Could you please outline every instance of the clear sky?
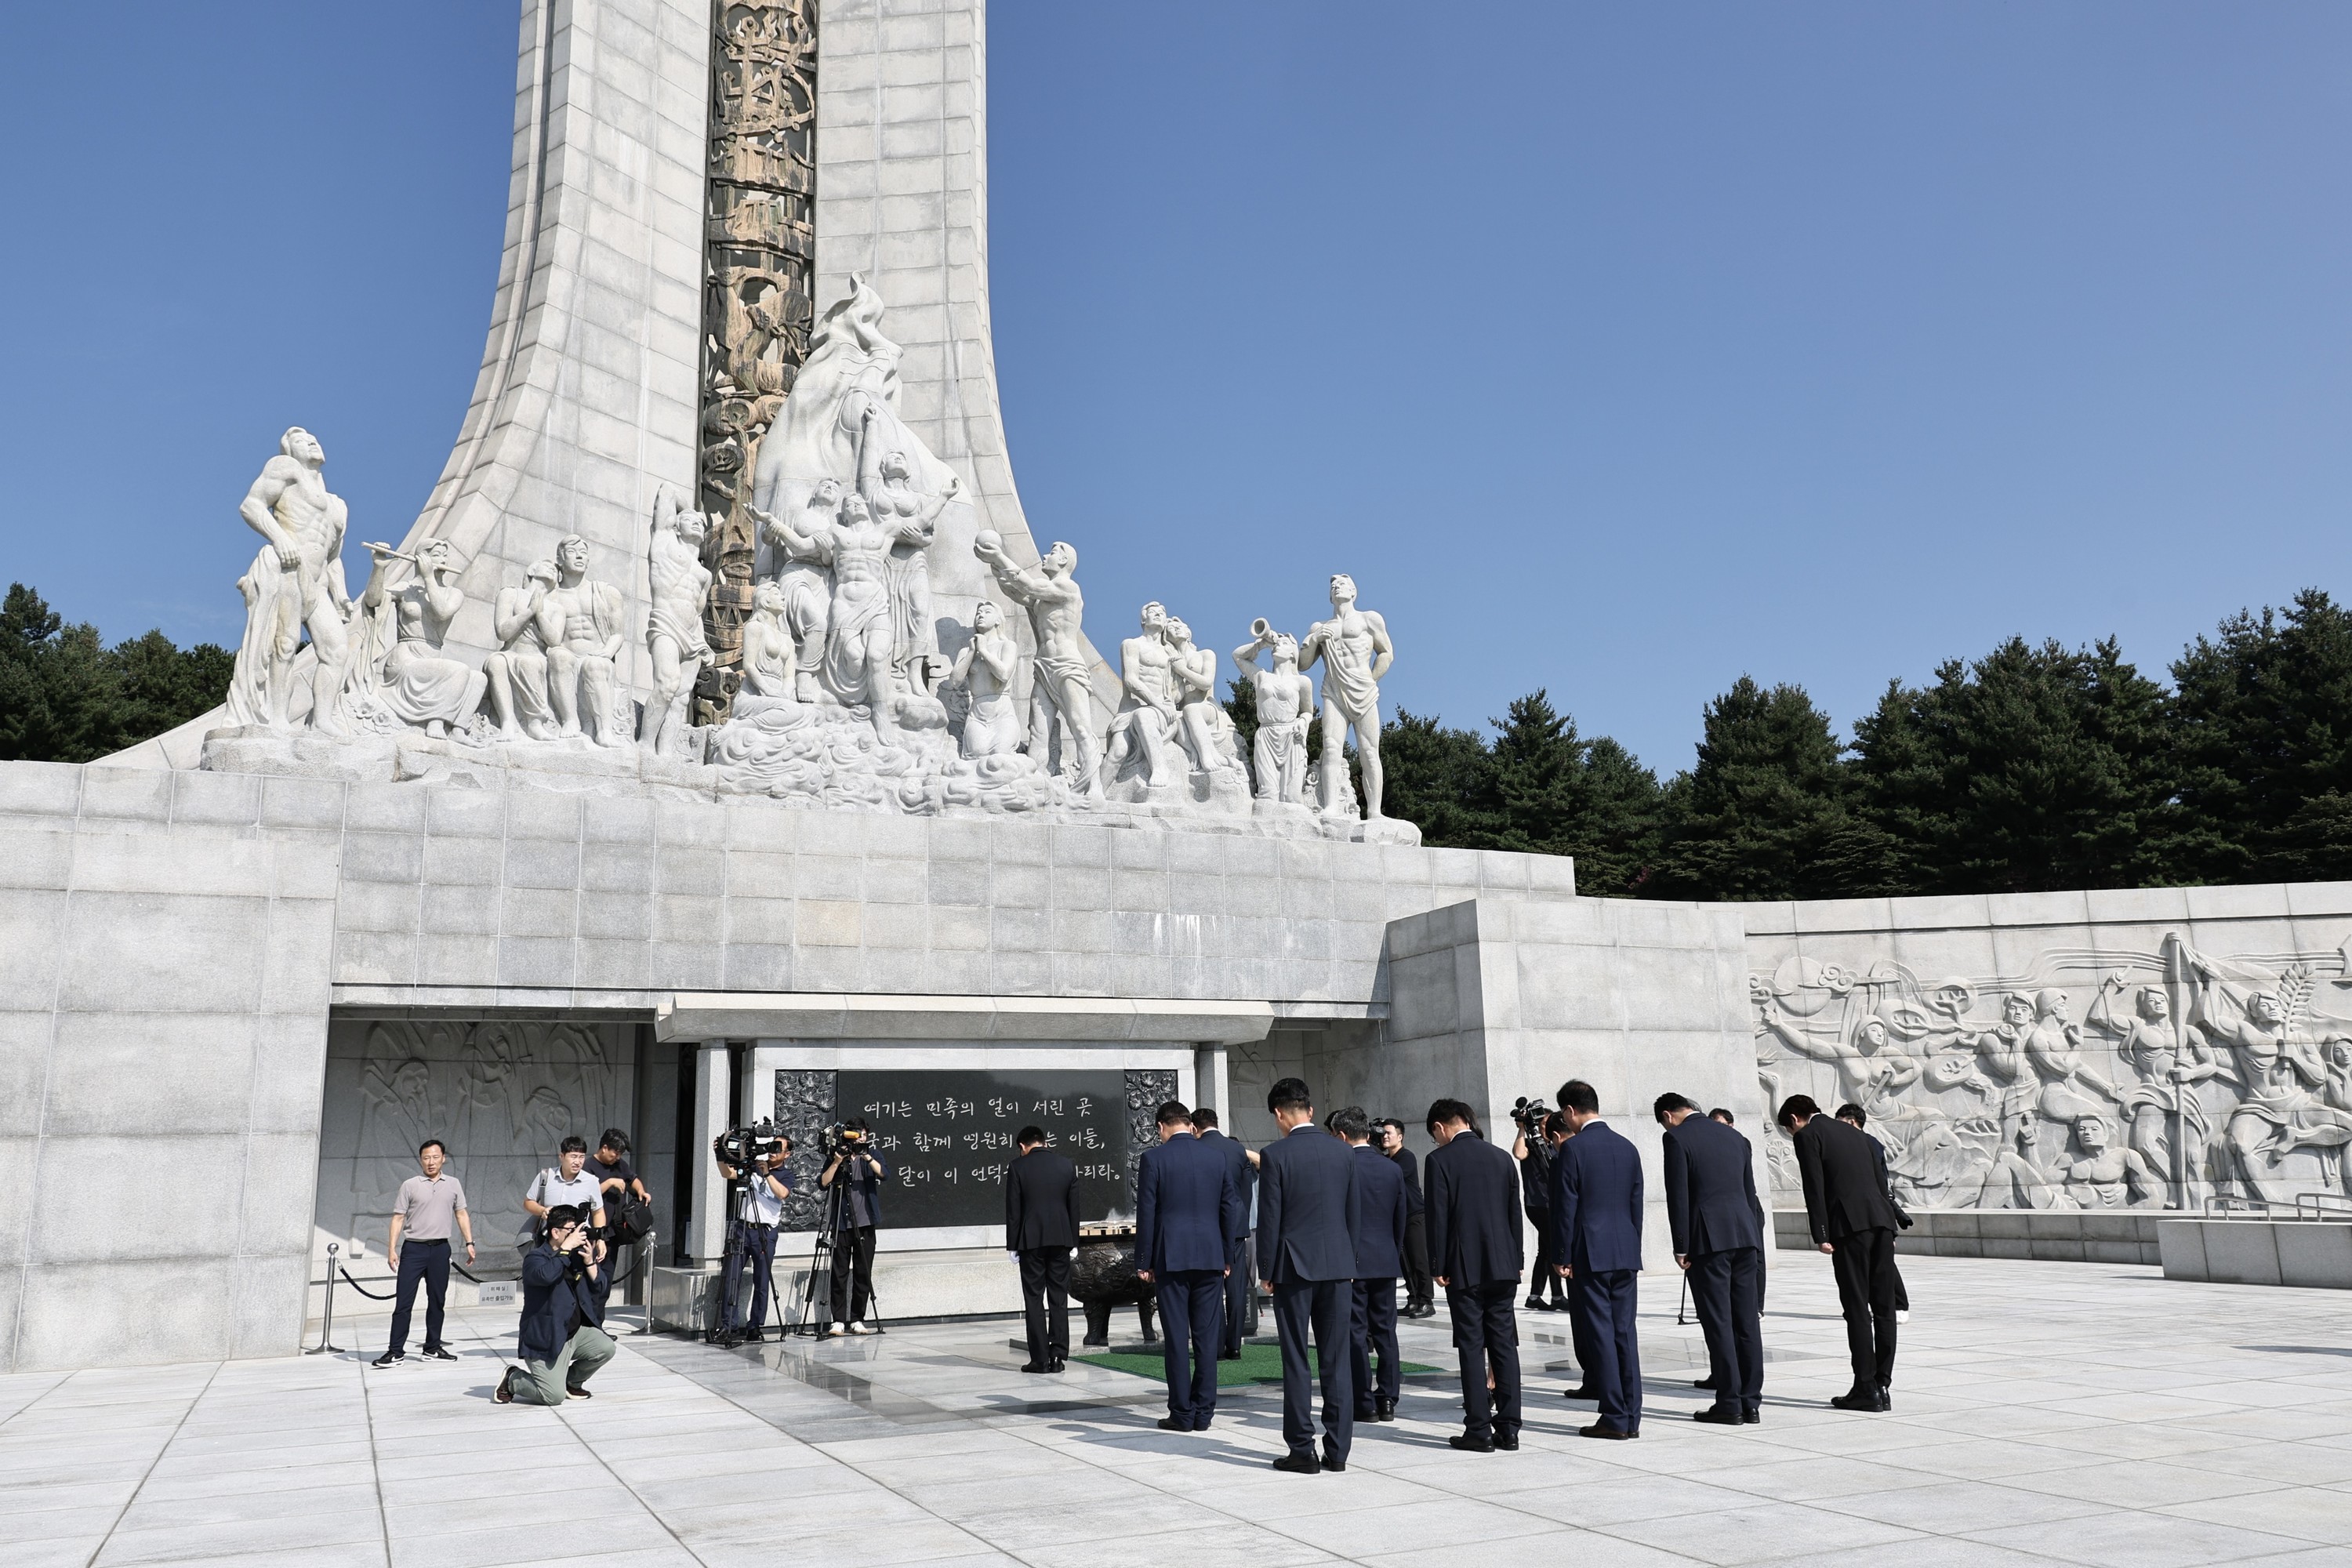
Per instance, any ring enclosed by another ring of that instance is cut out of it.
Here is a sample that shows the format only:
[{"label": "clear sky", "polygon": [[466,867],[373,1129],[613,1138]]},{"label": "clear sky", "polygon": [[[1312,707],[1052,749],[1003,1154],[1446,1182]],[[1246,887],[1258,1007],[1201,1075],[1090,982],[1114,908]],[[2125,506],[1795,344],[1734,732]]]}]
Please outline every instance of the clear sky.
[{"label": "clear sky", "polygon": [[[1703,703],[1742,673],[1803,684],[1844,724],[1885,686],[2017,634],[2077,643],[2111,634],[2152,674],[2221,616],[2316,584],[2342,595],[2352,470],[2352,8],[2340,4],[1607,5],[995,0],[990,16],[992,263],[996,353],[1014,468],[1034,530],[1080,546],[1094,637],[1115,642],[1144,598],[1162,598],[1222,648],[1258,614],[1303,630],[1330,570],[1350,570],[1399,640],[1391,702],[1474,724],[1534,687],[1665,772],[1687,765]],[[117,637],[146,629],[234,643],[251,542],[235,505],[287,423],[318,431],[359,537],[397,536],[419,509],[453,439],[482,349],[504,216],[516,26],[509,0],[405,0],[399,5],[142,3],[16,8],[0,47],[0,447],[16,514],[0,569]]]}]

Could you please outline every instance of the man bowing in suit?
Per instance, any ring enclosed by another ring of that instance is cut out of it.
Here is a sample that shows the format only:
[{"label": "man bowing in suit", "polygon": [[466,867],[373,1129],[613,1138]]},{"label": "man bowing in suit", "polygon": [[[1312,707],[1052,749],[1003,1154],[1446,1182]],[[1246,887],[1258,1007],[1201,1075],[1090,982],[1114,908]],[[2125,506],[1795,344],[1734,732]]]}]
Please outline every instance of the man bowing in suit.
[{"label": "man bowing in suit", "polygon": [[1599,1411],[1597,1422],[1579,1430],[1587,1438],[1630,1439],[1639,1436],[1642,1394],[1636,1326],[1643,1181],[1637,1151],[1600,1120],[1596,1089],[1587,1082],[1573,1079],[1562,1085],[1558,1100],[1573,1131],[1555,1168],[1554,1217],[1563,1275],[1584,1280],[1583,1299],[1592,1335],[1595,1366],[1587,1370],[1587,1379],[1596,1389]]},{"label": "man bowing in suit", "polygon": [[1678,1094],[1659,1095],[1653,1111],[1664,1128],[1664,1166],[1670,1228],[1676,1262],[1686,1273],[1716,1376],[1716,1402],[1694,1418],[1710,1424],[1732,1425],[1759,1422],[1762,1372],[1759,1285],[1763,1242],[1761,1210],[1753,1178],[1752,1150],[1743,1134],[1699,1114],[1696,1105]]},{"label": "man bowing in suit", "polygon": [[1216,1404],[1218,1348],[1222,1335],[1227,1236],[1239,1222],[1239,1190],[1224,1156],[1197,1140],[1188,1108],[1172,1099],[1158,1107],[1155,1119],[1161,1143],[1141,1155],[1138,1177],[1138,1230],[1136,1248],[1139,1279],[1155,1287],[1163,1333],[1163,1360],[1171,1414],[1158,1425],[1167,1430],[1206,1430]]},{"label": "man bowing in suit", "polygon": [[1517,1450],[1522,1415],[1521,1384],[1514,1310],[1525,1260],[1520,1180],[1512,1156],[1485,1141],[1467,1103],[1443,1098],[1431,1105],[1425,1125],[1437,1146],[1425,1161],[1427,1227],[1434,1282],[1446,1290],[1464,1394],[1465,1431],[1448,1438],[1452,1447],[1472,1452]]},{"label": "man bowing in suit", "polygon": [[[1286,1455],[1273,1462],[1276,1468],[1304,1474],[1345,1468],[1351,1440],[1354,1400],[1349,1347],[1359,1194],[1355,1158],[1346,1143],[1316,1126],[1310,1093],[1303,1080],[1286,1077],[1270,1089],[1267,1107],[1285,1136],[1261,1150],[1256,1245],[1260,1276],[1272,1296],[1283,1364]],[[1307,1355],[1309,1333],[1322,1374],[1324,1447],[1318,1462]]]},{"label": "man bowing in suit", "polygon": [[1079,1240],[1076,1168],[1068,1159],[1048,1147],[1044,1131],[1033,1124],[1015,1135],[1019,1154],[1006,1171],[1006,1247],[1019,1260],[1029,1362],[1021,1370],[1031,1374],[1063,1372],[1068,1348],[1068,1291],[1072,1257]]},{"label": "man bowing in suit", "polygon": [[1846,1328],[1854,1383],[1847,1394],[1832,1398],[1832,1406],[1852,1411],[1880,1414],[1891,1410],[1890,1384],[1896,1346],[1896,1273],[1894,1236],[1899,1221],[1882,1173],[1883,1151],[1870,1135],[1823,1115],[1812,1098],[1800,1094],[1784,1100],[1776,1118],[1794,1142],[1812,1237],[1822,1251],[1831,1254]]},{"label": "man bowing in suit", "polygon": [[1401,1390],[1401,1361],[1397,1337],[1397,1283],[1403,1268],[1402,1253],[1409,1210],[1402,1173],[1393,1162],[1370,1145],[1371,1121],[1361,1106],[1349,1106],[1332,1115],[1328,1128],[1351,1147],[1360,1196],[1353,1240],[1358,1273],[1352,1290],[1350,1373],[1355,1400],[1354,1419],[1360,1422],[1391,1422]]}]

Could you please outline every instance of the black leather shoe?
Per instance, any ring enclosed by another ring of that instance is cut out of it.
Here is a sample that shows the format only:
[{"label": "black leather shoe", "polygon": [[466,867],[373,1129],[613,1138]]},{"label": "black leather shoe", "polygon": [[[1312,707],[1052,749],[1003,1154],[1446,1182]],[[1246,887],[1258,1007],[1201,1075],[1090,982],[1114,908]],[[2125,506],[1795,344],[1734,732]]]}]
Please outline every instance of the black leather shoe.
[{"label": "black leather shoe", "polygon": [[425,1347],[421,1353],[425,1359],[454,1362],[460,1359],[444,1346],[436,1345]]},{"label": "black leather shoe", "polygon": [[1052,1363],[1048,1362],[1031,1361],[1024,1363],[1019,1370],[1025,1374],[1044,1374],[1052,1371]]},{"label": "black leather shoe", "polygon": [[1322,1466],[1313,1452],[1288,1452],[1272,1461],[1271,1468],[1282,1471],[1305,1475],[1314,1475],[1320,1472]]},{"label": "black leather shoe", "polygon": [[1226,1361],[1238,1361],[1242,1359],[1241,1352],[1221,1352],[1217,1359],[1222,1362]]},{"label": "black leather shoe", "polygon": [[1493,1436],[1492,1445],[1495,1451],[1515,1452],[1520,1449],[1519,1436],[1516,1430],[1507,1432],[1497,1429]]},{"label": "black leather shoe", "polygon": [[1066,1371],[1066,1363],[1064,1359],[1057,1357],[1049,1364],[1048,1373],[1057,1374]]},{"label": "black leather shoe", "polygon": [[1562,1397],[1567,1400],[1598,1402],[1600,1391],[1587,1384],[1575,1389],[1562,1392]]},{"label": "black leather shoe", "polygon": [[389,1350],[371,1363],[374,1366],[380,1368],[392,1366],[406,1359],[404,1352]]},{"label": "black leather shoe", "polygon": [[1379,1423],[1392,1423],[1394,1419],[1395,1401],[1383,1398],[1377,1401],[1373,1419]]},{"label": "black leather shoe", "polygon": [[1717,1381],[1713,1375],[1693,1380],[1693,1388],[1714,1391],[1717,1388]]},{"label": "black leather shoe", "polygon": [[1463,1451],[1479,1453],[1489,1453],[1495,1451],[1496,1444],[1492,1437],[1463,1433],[1450,1436],[1448,1441],[1452,1447]]},{"label": "black leather shoe", "polygon": [[1578,1429],[1580,1436],[1610,1440],[1632,1440],[1638,1437],[1638,1430],[1622,1430],[1612,1428],[1597,1423]]},{"label": "black leather shoe", "polygon": [[1333,1458],[1327,1452],[1319,1458],[1322,1470],[1336,1473],[1345,1472],[1347,1467],[1345,1460]]},{"label": "black leather shoe", "polygon": [[750,1343],[764,1343],[766,1338],[763,1328],[754,1327],[746,1331],[742,1336],[741,1342]]},{"label": "black leather shoe", "polygon": [[1542,1299],[1535,1297],[1529,1297],[1524,1303],[1525,1310],[1532,1311],[1548,1311],[1551,1310]]},{"label": "black leather shoe", "polygon": [[1741,1418],[1743,1424],[1760,1424],[1760,1411],[1756,1407],[1751,1406],[1743,1411]]},{"label": "black leather shoe", "polygon": [[1830,1402],[1834,1408],[1858,1413],[1885,1413],[1891,1410],[1891,1401],[1884,1389],[1855,1388],[1843,1394],[1832,1397]]},{"label": "black leather shoe", "polygon": [[1171,1431],[1187,1432],[1196,1429],[1189,1418],[1182,1419],[1171,1415],[1159,1420],[1156,1425],[1160,1429]]},{"label": "black leather shoe", "polygon": [[1738,1406],[1718,1404],[1694,1413],[1693,1419],[1702,1423],[1730,1426],[1742,1424],[1744,1416]]}]

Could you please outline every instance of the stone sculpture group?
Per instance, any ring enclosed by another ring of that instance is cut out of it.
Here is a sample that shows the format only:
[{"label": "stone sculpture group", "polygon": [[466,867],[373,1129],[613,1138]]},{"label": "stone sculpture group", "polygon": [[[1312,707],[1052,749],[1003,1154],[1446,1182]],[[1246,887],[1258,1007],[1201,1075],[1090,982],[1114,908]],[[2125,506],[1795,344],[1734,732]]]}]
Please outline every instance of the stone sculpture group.
[{"label": "stone sculpture group", "polygon": [[[2300,1192],[2352,1192],[2352,1018],[2326,1012],[2326,998],[2352,986],[2352,949],[2285,960],[2215,957],[2168,932],[2156,952],[2043,953],[2021,978],[1924,982],[1905,965],[1884,960],[1861,972],[1796,956],[1749,976],[1761,1082],[1769,1103],[1801,1089],[1827,1103],[1853,1102],[1886,1149],[1891,1184],[1903,1201],[1922,1208],[2047,1209],[2200,1208],[2217,1199],[2292,1209]],[[1784,1189],[1795,1180],[1786,1139],[1775,1139],[1771,1156]]]},{"label": "stone sculpture group", "polygon": [[[1330,578],[1331,615],[1297,639],[1258,620],[1232,658],[1255,695],[1258,727],[1248,756],[1218,696],[1218,656],[1156,601],[1120,648],[1120,697],[1106,721],[1097,692],[1073,547],[1057,542],[1032,564],[1014,560],[993,530],[978,529],[970,546],[1005,602],[980,598],[966,625],[934,617],[929,560],[943,511],[964,496],[961,483],[898,416],[898,346],[881,332],[883,301],[856,278],[824,317],[770,426],[748,444],[756,466],[740,510],[757,531],[744,617],[716,617],[742,549],[670,489],[656,494],[647,546],[641,706],[633,717],[625,595],[594,575],[589,542],[571,536],[497,595],[490,620],[498,645],[478,670],[447,654],[445,643],[466,601],[450,544],[431,537],[404,551],[372,542],[373,573],[356,602],[342,580],[346,506],[326,488],[320,444],[305,430],[290,430],[247,494],[241,513],[264,543],[240,585],[248,607],[223,740],[294,733],[332,740],[414,734],[529,769],[558,752],[632,753],[704,772],[716,787],[833,805],[902,811],[1108,811],[1283,831],[1411,838],[1412,829],[1382,817],[1379,686],[1394,656],[1384,618],[1360,606],[1351,576]],[[1352,744],[1364,785],[1360,809],[1348,768],[1310,766],[1308,732],[1320,663],[1322,757]],[[709,631],[723,619],[730,634],[721,662]]]}]

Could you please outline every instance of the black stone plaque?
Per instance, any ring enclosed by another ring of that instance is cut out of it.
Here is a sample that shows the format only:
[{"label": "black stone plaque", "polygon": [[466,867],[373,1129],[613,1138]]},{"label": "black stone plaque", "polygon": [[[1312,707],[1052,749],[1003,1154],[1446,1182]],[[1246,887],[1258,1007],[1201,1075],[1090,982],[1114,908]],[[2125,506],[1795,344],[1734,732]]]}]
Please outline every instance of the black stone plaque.
[{"label": "black stone plaque", "polygon": [[837,1074],[835,1113],[843,1120],[862,1116],[869,1124],[888,1174],[882,1199],[882,1228],[1003,1224],[1003,1169],[1018,1154],[1014,1138],[1023,1127],[1034,1124],[1077,1167],[1081,1220],[1092,1222],[1130,1214],[1127,1074],[1115,1069],[1097,1071],[944,1070],[842,1071]]}]

